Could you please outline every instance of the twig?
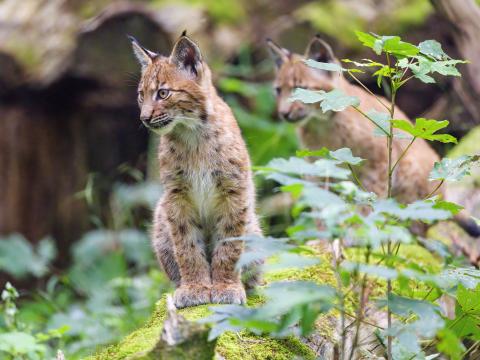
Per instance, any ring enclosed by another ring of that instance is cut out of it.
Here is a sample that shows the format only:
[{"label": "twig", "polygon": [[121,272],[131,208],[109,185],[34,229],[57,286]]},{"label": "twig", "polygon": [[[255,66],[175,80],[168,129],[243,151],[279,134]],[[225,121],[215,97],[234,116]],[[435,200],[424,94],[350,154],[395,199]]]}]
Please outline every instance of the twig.
[{"label": "twig", "polygon": [[[363,319],[359,320],[363,323],[379,329],[382,330],[384,330],[384,328],[378,325],[371,322],[367,321]],[[346,315],[354,319],[356,319],[358,318],[354,315],[346,311],[345,310],[345,315]]]},{"label": "twig", "polygon": [[[362,281],[360,295],[360,302],[357,313],[356,324],[355,334],[350,353],[349,360],[352,360],[355,353],[355,348],[357,347],[360,329],[361,323],[363,316],[365,305],[365,293],[367,281],[367,274],[364,274]],[[367,265],[369,264],[370,254],[370,247],[367,247],[367,251],[365,255],[365,261]]]},{"label": "twig", "polygon": [[443,185],[444,181],[443,179],[442,179],[435,189],[426,196],[425,199],[427,199],[431,197],[433,195],[434,195],[437,190]]},{"label": "twig", "polygon": [[462,355],[461,358],[464,359],[466,358],[466,354],[467,356],[473,349],[474,351],[474,348],[479,346],[480,344],[480,340],[477,340],[477,341],[473,343],[473,345],[468,348]]},{"label": "twig", "polygon": [[[392,323],[392,314],[390,306],[390,297],[392,290],[392,284],[390,278],[387,281],[387,321],[389,334],[387,337],[387,356],[388,360],[392,360],[392,336],[390,335],[391,331]],[[387,137],[388,155],[388,166],[387,173],[388,177],[387,190],[387,197],[390,198],[392,194],[392,152],[393,146],[392,142],[393,138],[393,127],[391,122],[389,122],[389,133]],[[396,92],[397,88],[392,77],[390,75],[391,98],[390,117],[392,120],[394,116]],[[391,241],[389,237],[387,244],[387,253],[389,257],[391,254]],[[391,67],[390,58],[388,53],[386,53],[387,64],[389,68]]]},{"label": "twig", "polygon": [[413,138],[409,144],[404,150],[393,166],[391,170],[392,174],[396,167],[405,155],[412,145],[416,139],[416,137],[413,137]]},{"label": "twig", "polygon": [[378,124],[369,116],[364,112],[357,106],[352,106],[354,109],[370,121],[377,127],[388,137],[389,135],[389,133],[382,127]]},{"label": "twig", "polygon": [[[460,316],[461,317],[456,318],[453,322],[449,324],[448,328],[450,329],[452,328],[468,314],[465,313]],[[436,340],[435,339],[431,339],[424,347],[423,345],[422,351],[426,349],[434,344]],[[412,360],[420,353],[417,353],[408,359],[408,360]]]},{"label": "twig", "polygon": [[339,296],[340,315],[341,319],[340,321],[341,331],[341,347],[340,360],[345,360],[346,333],[345,330],[345,298],[342,292],[342,281],[339,274],[339,269],[340,265],[336,256],[336,252],[333,246],[333,241],[332,243],[332,251],[333,257],[332,259],[334,268],[334,272],[337,285],[337,289]]},{"label": "twig", "polygon": [[350,170],[355,181],[363,191],[367,191],[365,187],[364,187],[362,183],[355,172],[351,164],[347,164]]},{"label": "twig", "polygon": [[364,89],[370,94],[375,97],[376,100],[388,111],[389,109],[387,105],[383,102],[382,102],[380,98],[375,94],[366,86],[349,70],[346,72]]}]

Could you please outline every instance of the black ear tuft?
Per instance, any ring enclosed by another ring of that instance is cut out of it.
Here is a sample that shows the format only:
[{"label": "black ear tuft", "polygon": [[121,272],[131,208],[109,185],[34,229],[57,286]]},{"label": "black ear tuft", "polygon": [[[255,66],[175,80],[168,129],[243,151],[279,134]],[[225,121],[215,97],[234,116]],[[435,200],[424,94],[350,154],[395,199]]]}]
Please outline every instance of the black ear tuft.
[{"label": "black ear tuft", "polygon": [[270,38],[266,38],[267,45],[274,60],[277,67],[278,68],[280,68],[283,63],[289,59],[290,53],[287,49],[281,47],[272,40]]},{"label": "black ear tuft", "polygon": [[157,54],[147,49],[140,45],[140,44],[133,36],[129,35],[127,35],[128,38],[131,42],[135,56],[141,65],[143,69],[152,62],[152,58],[153,60],[157,55]]},{"label": "black ear tuft", "polygon": [[173,48],[172,53],[170,57],[170,61],[175,64],[178,68],[186,71],[196,77],[199,75],[199,71],[201,66],[202,58],[200,50],[197,44],[196,44],[186,36],[182,36],[177,42]]},{"label": "black ear tuft", "polygon": [[306,58],[315,60],[321,62],[335,62],[336,60],[332,50],[329,44],[322,39],[319,34],[316,34],[314,38],[310,42],[307,47],[305,54]]}]

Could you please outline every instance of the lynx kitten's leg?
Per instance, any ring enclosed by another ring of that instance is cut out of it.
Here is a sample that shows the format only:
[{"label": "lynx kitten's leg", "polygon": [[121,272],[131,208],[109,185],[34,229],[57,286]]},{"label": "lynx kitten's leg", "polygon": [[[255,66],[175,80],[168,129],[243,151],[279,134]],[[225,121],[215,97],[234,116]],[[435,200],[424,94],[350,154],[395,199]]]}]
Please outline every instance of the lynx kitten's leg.
[{"label": "lynx kitten's leg", "polygon": [[191,208],[185,200],[176,199],[174,206],[169,205],[168,199],[164,202],[167,219],[170,230],[175,254],[181,277],[180,286],[175,290],[174,297],[174,301],[177,308],[193,306],[210,302],[211,281],[210,272],[210,267],[206,259],[204,244],[204,240],[201,232],[195,225],[195,218]]},{"label": "lynx kitten's leg", "polygon": [[[259,260],[242,268],[242,280],[244,284],[247,291],[253,289],[258,285],[262,284],[262,280],[261,267],[263,264],[263,260]],[[246,231],[245,231],[247,235],[253,235],[262,236],[262,231],[259,224],[258,220],[253,212],[253,214],[251,214],[250,219],[247,223]]]},{"label": "lynx kitten's leg", "polygon": [[180,273],[174,253],[173,245],[164,210],[160,203],[156,207],[154,218],[153,240],[152,241],[154,250],[158,260],[170,280],[174,282],[176,286],[180,286]]},{"label": "lynx kitten's leg", "polygon": [[247,207],[242,206],[245,202],[245,196],[239,195],[225,198],[222,208],[222,217],[217,225],[217,237],[218,241],[215,245],[212,256],[212,284],[211,301],[215,303],[244,304],[246,301],[246,296],[239,272],[235,270],[235,266],[243,250],[243,241],[224,241],[224,239],[240,236],[245,234],[247,215]]}]

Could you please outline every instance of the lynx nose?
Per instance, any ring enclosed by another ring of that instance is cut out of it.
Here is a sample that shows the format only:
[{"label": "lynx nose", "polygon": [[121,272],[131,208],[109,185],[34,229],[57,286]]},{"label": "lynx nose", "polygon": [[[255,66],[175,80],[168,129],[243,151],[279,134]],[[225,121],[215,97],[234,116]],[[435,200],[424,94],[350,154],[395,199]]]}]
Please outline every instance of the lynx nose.
[{"label": "lynx nose", "polygon": [[140,120],[143,122],[148,122],[150,118],[150,116],[142,115],[140,115]]},{"label": "lynx nose", "polygon": [[297,112],[293,111],[289,111],[291,112],[287,112],[281,113],[281,117],[288,122],[295,122],[302,118],[303,116]]},{"label": "lynx nose", "polygon": [[280,112],[280,117],[284,120],[288,120],[286,121],[290,120],[290,117],[291,113],[288,111],[284,112]]},{"label": "lynx nose", "polygon": [[288,122],[296,122],[304,118],[307,114],[306,110],[302,108],[293,108],[288,111],[284,112],[280,112],[280,117]]},{"label": "lynx nose", "polygon": [[141,110],[140,119],[143,122],[148,122],[152,116],[152,109],[149,107],[144,106]]}]

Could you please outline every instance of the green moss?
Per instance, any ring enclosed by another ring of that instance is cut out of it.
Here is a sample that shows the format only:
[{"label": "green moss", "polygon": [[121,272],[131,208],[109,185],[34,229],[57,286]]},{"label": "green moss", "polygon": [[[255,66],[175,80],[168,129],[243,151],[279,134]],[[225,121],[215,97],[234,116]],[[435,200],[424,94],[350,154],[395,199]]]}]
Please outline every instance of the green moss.
[{"label": "green moss", "polygon": [[335,284],[335,278],[331,266],[331,255],[321,246],[313,246],[312,248],[313,252],[311,256],[317,257],[322,261],[317,265],[300,269],[294,268],[270,272],[265,274],[264,278],[267,283],[285,280],[297,280],[314,281],[320,284]]},{"label": "green moss", "polygon": [[87,359],[94,360],[123,359],[130,355],[141,352],[147,351],[155,346],[161,332],[163,322],[166,317],[166,297],[164,297],[156,304],[156,309],[151,318],[143,327],[135,331],[122,340],[119,344],[110,346],[103,351]]},{"label": "green moss", "polygon": [[[422,246],[414,244],[404,244],[400,246],[397,256],[406,260],[410,263],[414,264],[427,271],[433,273],[439,272],[442,268],[442,260],[438,257],[430,252]],[[404,296],[408,296],[414,298],[423,298],[430,289],[430,287],[422,282],[411,279],[408,282],[408,286],[404,283],[397,281],[392,282],[393,289],[396,294]],[[380,298],[385,296],[386,290],[386,281],[381,278],[370,277],[370,298]],[[346,250],[346,257],[352,261],[363,262],[365,249],[359,249],[351,248]],[[346,303],[347,309],[354,308],[354,303],[358,300],[349,298]],[[406,267],[398,264],[399,270]]]},{"label": "green moss", "polygon": [[465,135],[455,147],[448,153],[448,157],[458,157],[464,155],[480,154],[480,141],[480,126],[477,126],[469,131],[467,135]]},{"label": "green moss", "polygon": [[[298,357],[305,359],[315,359],[315,355],[311,349],[297,338],[291,337],[284,339],[273,339],[256,335],[243,331],[239,333],[226,333],[219,337],[216,346],[215,351],[226,359],[233,360],[292,359]],[[90,360],[107,360],[123,359],[128,357],[146,353],[154,348],[162,330],[162,324],[166,317],[166,298],[165,296],[157,303],[156,310],[148,323],[125,338],[118,344],[109,347],[97,354],[88,358]],[[213,305],[202,305],[195,307],[182,309],[178,312],[189,320],[193,321],[206,317],[210,312],[209,308]],[[251,295],[248,300],[248,306],[256,306],[262,303],[263,299],[258,295]],[[325,334],[330,330],[325,329]]]},{"label": "green moss", "polygon": [[407,259],[411,262],[416,264],[423,268],[432,272],[437,272],[441,270],[442,264],[441,260],[436,256],[432,253],[423,247],[418,245],[402,245],[399,250],[398,255],[403,258]]},{"label": "green moss", "polygon": [[381,13],[372,19],[368,15],[368,7],[364,14],[352,10],[353,7],[339,1],[327,1],[309,2],[298,9],[293,15],[302,21],[309,21],[319,32],[327,34],[343,43],[346,46],[350,48],[361,48],[362,46],[358,41],[354,32],[356,30],[371,31],[383,35],[401,35],[411,30],[413,26],[417,26],[423,24],[428,16],[434,11],[429,0],[403,0],[396,2],[394,11],[388,11],[388,9],[380,9]]},{"label": "green moss", "polygon": [[[243,360],[292,359],[296,358],[309,359],[315,359],[315,353],[298,338],[274,339],[268,337],[255,335],[245,331],[237,333],[228,332],[219,337],[214,351],[227,360]],[[166,317],[166,300],[164,296],[157,304],[156,309],[150,320],[146,325],[130,334],[118,344],[109,347],[96,355],[92,356],[89,360],[110,360],[121,359],[153,349],[161,333],[163,322]],[[312,280],[322,284],[335,284],[335,278],[330,266],[331,256],[321,246],[315,246],[312,256],[317,256],[322,260],[320,264],[303,269],[291,269],[272,272],[265,276],[266,283],[283,280]],[[400,249],[399,255],[433,271],[441,267],[440,260],[419,245],[403,245]],[[333,313],[320,316],[316,322],[317,333],[329,339],[335,338],[331,318],[337,314]],[[195,307],[182,309],[178,312],[188,320],[193,321],[209,316],[211,305],[202,305]],[[253,294],[248,297],[248,306],[255,307],[261,305],[265,300],[260,294]],[[346,249],[346,257],[354,261],[363,259],[363,254],[357,249]],[[385,291],[385,282],[380,280],[374,280],[376,285],[373,296],[381,296]],[[357,300],[352,291],[346,300],[347,311],[353,312]],[[415,285],[410,286],[416,293],[424,293],[424,289]]]},{"label": "green moss", "polygon": [[395,11],[390,12],[384,17],[380,19],[377,31],[382,34],[391,35],[407,33],[412,31],[412,26],[418,26],[425,23],[426,18],[433,12],[433,8],[429,0],[404,0],[402,5],[396,7]]},{"label": "green moss", "polygon": [[244,5],[241,1],[219,0],[153,0],[150,4],[157,8],[161,8],[166,5],[179,3],[191,7],[195,7],[201,9],[206,12],[214,23],[219,24],[239,24],[246,16],[246,10]]},{"label": "green moss", "polygon": [[15,57],[28,71],[32,72],[36,71],[41,64],[41,55],[37,49],[29,43],[23,42],[14,41],[10,41],[5,44],[7,51],[12,53]]},{"label": "green moss", "polygon": [[[293,358],[315,359],[315,353],[298,338],[290,337],[283,339],[275,339],[259,336],[244,331],[237,333],[226,333],[219,337],[216,346],[215,351],[226,359],[230,360],[295,359]],[[108,360],[123,359],[136,354],[148,352],[153,349],[161,333],[163,321],[166,317],[166,295],[156,304],[156,310],[146,325],[130,334],[119,343],[111,346],[88,359],[91,360]],[[281,280],[312,280],[322,283],[333,283],[333,274],[329,268],[329,257],[318,249],[314,249],[315,253],[323,259],[322,263],[302,270],[293,269],[275,272],[267,275],[265,279],[266,283]],[[188,320],[193,321],[203,318],[210,314],[209,308],[214,305],[209,304],[178,310],[180,314]],[[247,306],[254,307],[261,305],[266,300],[261,295],[256,293],[248,296]],[[330,322],[320,319],[316,322],[319,333],[331,335],[334,330],[329,326]]]},{"label": "green moss", "polygon": [[323,2],[311,2],[299,8],[293,15],[302,21],[309,21],[319,32],[327,34],[339,40],[344,44],[349,46],[358,47],[360,46],[353,31],[366,28],[365,21],[355,13],[351,11],[347,5],[337,1],[325,1]]},{"label": "green moss", "polygon": [[311,349],[297,338],[291,337],[284,339],[274,339],[258,336],[243,331],[239,333],[227,333],[221,336],[217,343],[217,351],[219,355],[229,360],[266,360],[270,359],[281,360],[288,360],[296,358],[307,359],[315,359],[316,357]]}]

